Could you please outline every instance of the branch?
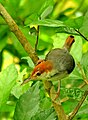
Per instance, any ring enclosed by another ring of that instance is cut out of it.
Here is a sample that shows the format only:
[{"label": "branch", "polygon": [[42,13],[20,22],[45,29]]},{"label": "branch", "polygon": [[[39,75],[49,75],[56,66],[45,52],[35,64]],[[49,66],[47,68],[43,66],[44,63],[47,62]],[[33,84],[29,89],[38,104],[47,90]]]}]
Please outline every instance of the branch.
[{"label": "branch", "polygon": [[87,42],[88,40],[79,30],[75,29],[74,29],[78,34],[79,32],[79,35],[83,37]]},{"label": "branch", "polygon": [[[43,81],[45,90],[47,91],[49,95],[55,110],[57,114],[59,120],[67,120],[67,117],[61,104],[60,100],[58,100],[56,99],[57,93],[55,90],[54,86],[53,86],[52,82],[48,81]],[[60,83],[60,82],[59,81],[59,83]]]},{"label": "branch", "polygon": [[70,115],[69,114],[68,120],[72,120],[77,113],[80,108],[81,107],[83,103],[86,98],[87,94],[88,96],[88,91],[85,91],[84,94],[76,107]]},{"label": "branch", "polygon": [[52,86],[50,90],[50,97],[52,101],[52,103],[57,114],[59,120],[67,120],[67,117],[61,104],[60,100],[55,99],[57,94],[54,88],[54,86]]},{"label": "branch", "polygon": [[37,36],[35,46],[35,51],[37,51],[38,42],[39,36],[39,26],[38,24],[36,32]]},{"label": "branch", "polygon": [[9,14],[2,5],[0,2],[0,15],[2,15],[2,16],[8,25],[10,29],[15,35],[18,39],[19,41],[22,45],[25,50],[29,55],[31,59],[32,59],[34,63],[36,63],[38,59],[38,57],[35,52],[35,51],[30,44],[24,35],[19,28],[15,22]]},{"label": "branch", "polygon": [[58,119],[61,120],[67,120],[67,117],[61,104],[59,100],[58,102],[52,101],[53,103],[53,105],[58,116]]}]

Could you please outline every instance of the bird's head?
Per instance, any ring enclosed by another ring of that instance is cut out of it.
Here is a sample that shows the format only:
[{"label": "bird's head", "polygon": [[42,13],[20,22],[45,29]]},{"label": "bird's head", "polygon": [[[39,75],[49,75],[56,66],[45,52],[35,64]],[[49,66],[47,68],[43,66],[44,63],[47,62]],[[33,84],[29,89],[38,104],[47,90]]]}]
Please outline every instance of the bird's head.
[{"label": "bird's head", "polygon": [[51,71],[53,69],[53,65],[51,61],[47,60],[48,61],[42,60],[41,61],[39,60],[32,73],[30,78],[32,79],[36,79],[37,77],[42,75],[43,73],[47,73]]}]

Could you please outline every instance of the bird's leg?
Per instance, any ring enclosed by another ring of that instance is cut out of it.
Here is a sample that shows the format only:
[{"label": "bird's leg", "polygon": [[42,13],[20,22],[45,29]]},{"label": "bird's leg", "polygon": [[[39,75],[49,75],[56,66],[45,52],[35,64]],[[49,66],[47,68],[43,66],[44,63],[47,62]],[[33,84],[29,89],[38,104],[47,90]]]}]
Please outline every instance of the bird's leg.
[{"label": "bird's leg", "polygon": [[59,97],[60,93],[60,88],[61,84],[60,86],[61,82],[59,79],[58,86],[58,87],[55,98],[53,99],[55,100]]}]

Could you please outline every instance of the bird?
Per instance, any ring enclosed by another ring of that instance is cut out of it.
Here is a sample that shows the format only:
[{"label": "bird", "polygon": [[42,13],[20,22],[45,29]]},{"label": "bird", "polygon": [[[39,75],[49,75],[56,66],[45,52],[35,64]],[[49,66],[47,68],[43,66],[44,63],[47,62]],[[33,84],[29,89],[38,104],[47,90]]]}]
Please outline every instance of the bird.
[{"label": "bird", "polygon": [[72,55],[70,54],[70,50],[73,43],[75,42],[74,38],[75,37],[71,35],[69,36],[68,36],[62,48],[57,48],[53,49],[50,51],[49,51],[44,60],[40,60],[42,59],[38,60],[38,61],[31,74],[30,77],[23,82],[22,85],[25,84],[31,80],[41,80],[54,81],[58,81],[67,76],[72,72],[75,67],[75,61]]}]

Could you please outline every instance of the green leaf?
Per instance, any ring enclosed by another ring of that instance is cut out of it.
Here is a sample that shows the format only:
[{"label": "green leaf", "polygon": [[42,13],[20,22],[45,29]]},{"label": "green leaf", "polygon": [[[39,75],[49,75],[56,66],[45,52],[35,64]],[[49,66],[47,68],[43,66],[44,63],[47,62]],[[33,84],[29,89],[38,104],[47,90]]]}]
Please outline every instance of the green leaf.
[{"label": "green leaf", "polygon": [[43,19],[47,17],[52,11],[53,10],[53,6],[48,6],[41,15],[41,19]]},{"label": "green leaf", "polygon": [[63,22],[58,20],[45,19],[43,20],[41,20],[35,21],[26,26],[35,25],[45,26],[52,27],[56,27],[65,26]]},{"label": "green leaf", "polygon": [[26,84],[22,86],[20,84],[16,84],[13,88],[11,92],[12,96],[13,94],[18,100],[19,98],[19,97],[29,89],[29,84]]},{"label": "green leaf", "polygon": [[9,66],[4,70],[0,73],[0,107],[6,103],[7,101],[12,88],[13,88],[14,85],[16,81],[17,75],[17,71],[14,65],[15,64],[13,64]]},{"label": "green leaf", "polygon": [[73,99],[79,101],[81,98],[84,92],[78,88],[74,87],[75,88],[66,88],[62,87],[60,93],[61,91],[60,97],[62,98],[69,97],[69,99]]},{"label": "green leaf", "polygon": [[27,69],[25,68],[21,73],[20,71],[20,75],[19,73],[17,80],[20,82],[23,82],[23,80],[22,80],[24,75],[27,74]]},{"label": "green leaf", "polygon": [[86,70],[88,70],[88,51],[82,55],[81,63]]},{"label": "green leaf", "polygon": [[[75,41],[72,47],[71,52],[71,53],[74,58],[76,62],[80,62],[82,57],[82,38],[79,36],[75,36]],[[80,51],[80,52],[79,53],[79,51]],[[78,53],[78,54],[77,55],[77,53]]]},{"label": "green leaf", "polygon": [[[11,38],[13,42],[13,46],[14,45],[16,49],[19,53],[21,56],[27,56],[27,54],[23,47],[16,37],[11,33]],[[37,36],[29,34],[29,28],[24,27],[26,28],[20,27],[21,31],[23,32],[27,39],[33,47],[35,45],[36,37]],[[18,48],[18,46],[19,46],[19,47]]]},{"label": "green leaf", "polygon": [[[27,1],[21,2],[21,5],[24,10],[26,9],[27,12],[26,14],[28,13],[29,10],[29,15],[34,14],[34,13],[38,14],[43,4],[46,2],[46,0],[41,0],[41,1],[38,1],[36,2],[36,0],[27,0]],[[27,9],[26,9],[27,8]]]},{"label": "green leaf", "polygon": [[41,109],[45,110],[50,108],[51,106],[51,100],[48,98],[46,97],[42,99],[41,102],[41,107],[40,105]]},{"label": "green leaf", "polygon": [[14,105],[12,104],[13,105],[5,104],[7,105],[3,105],[0,111],[3,112],[10,112],[14,111],[15,107],[15,103]]},{"label": "green leaf", "polygon": [[[13,88],[11,92],[11,94],[15,96],[17,98],[18,98],[29,89],[29,84],[21,85],[21,84],[23,81],[23,76],[28,73],[26,73],[26,67],[18,76],[17,80],[20,82],[17,82],[17,83]],[[30,81],[30,85],[31,87],[31,83]]]},{"label": "green leaf", "polygon": [[78,102],[79,101],[73,100],[69,100],[71,99],[67,100],[67,101],[63,103],[63,107],[65,111],[66,114],[68,114],[73,111]]},{"label": "green leaf", "polygon": [[81,61],[81,64],[85,73],[87,78],[88,78],[88,50],[87,52],[83,54]]},{"label": "green leaf", "polygon": [[[86,114],[88,117],[88,104],[84,104],[86,103],[86,100],[80,109],[78,113],[78,115],[82,115]],[[88,101],[87,100],[87,102],[88,102]]]},{"label": "green leaf", "polygon": [[67,21],[63,22],[68,26],[72,28],[76,28],[75,29],[77,28],[78,29],[82,26],[83,22],[83,18],[85,17],[82,16],[74,19],[68,19]]},{"label": "green leaf", "polygon": [[70,73],[70,80],[71,78],[76,80],[79,79],[79,80],[82,79],[82,75],[79,70],[78,66],[77,65],[72,73],[71,75]]},{"label": "green leaf", "polygon": [[6,44],[7,41],[7,38],[5,37],[3,38],[1,38],[0,41],[0,51],[2,51],[2,49],[6,46],[7,42]]},{"label": "green leaf", "polygon": [[45,10],[47,10],[48,9],[49,11],[49,13],[47,15],[52,11],[47,7],[52,6],[53,6],[53,2],[54,4],[53,0],[43,0],[35,2],[37,1],[35,0],[25,0],[27,1],[24,0],[21,4],[20,8],[22,9],[21,14],[22,16],[22,14],[27,17],[26,21],[27,20],[28,21],[28,16],[33,22],[36,18],[36,20],[39,18],[41,18],[41,14],[45,12]]},{"label": "green leaf", "polygon": [[[11,36],[13,44],[18,53],[22,56],[26,56],[27,54],[25,50],[24,49],[21,44],[15,36],[11,33]],[[18,46],[19,46],[19,47],[18,48]]]},{"label": "green leaf", "polygon": [[[8,28],[4,26],[0,26],[0,35],[1,33],[0,38],[0,51],[6,46],[7,42],[7,37],[8,33],[7,35],[8,31],[7,33],[8,29]],[[2,23],[2,22],[1,21],[1,23]]]},{"label": "green leaf", "polygon": [[38,111],[38,112],[33,118],[32,116],[32,120],[56,120],[56,113],[55,113],[53,108],[49,108],[49,109]]},{"label": "green leaf", "polygon": [[78,35],[74,29],[67,26],[61,26],[57,28],[54,28],[55,33],[65,33],[69,34]]},{"label": "green leaf", "polygon": [[34,64],[30,57],[23,57],[21,58],[27,60],[27,62],[29,66],[29,67],[34,68]]},{"label": "green leaf", "polygon": [[87,120],[88,118],[88,103],[87,105],[86,101],[84,101],[83,105],[82,105],[77,114],[75,117],[76,119],[74,120],[77,120],[77,118],[81,118],[81,120]]},{"label": "green leaf", "polygon": [[[42,34],[44,36],[45,34],[45,37],[43,37],[44,41],[47,35],[49,39],[50,36],[50,39],[53,35],[57,36],[57,33],[63,34],[61,33],[67,33],[62,35],[66,36],[65,35],[67,34],[78,35],[74,29],[72,28],[70,28],[66,26],[53,27],[51,26],[52,27],[48,26],[50,27],[46,26],[40,26],[40,38]],[[46,41],[48,42],[52,42],[53,44],[53,41],[51,40]],[[59,40],[59,39],[58,38],[58,40]]]},{"label": "green leaf", "polygon": [[29,88],[29,90],[20,97],[17,103],[14,116],[14,120],[31,120],[31,119],[37,112],[39,108],[39,98],[40,100],[39,93],[40,93],[39,86],[39,82],[36,83],[36,84]]},{"label": "green leaf", "polygon": [[13,18],[17,18],[17,17],[19,14],[20,9],[19,8],[21,0],[17,1],[7,0],[9,1],[4,1],[2,0],[4,5],[5,8],[6,6],[6,9],[9,13],[12,17],[13,15]]},{"label": "green leaf", "polygon": [[[43,3],[38,14],[39,14],[41,19],[45,18],[47,16],[52,12],[54,3],[53,0],[46,0],[44,1],[43,2]],[[46,15],[45,16],[45,14],[46,14]]]},{"label": "green leaf", "polygon": [[84,17],[83,24],[79,30],[85,37],[88,37],[88,9]]},{"label": "green leaf", "polygon": [[56,120],[56,114],[54,110],[51,106],[51,102],[49,98],[48,98],[43,95],[43,97],[40,97],[41,92],[40,94],[41,89],[43,89],[44,90],[41,85],[43,84],[39,84],[42,82],[37,82],[36,84],[29,88],[29,90],[24,94],[20,97],[17,103],[14,116],[14,120]]}]

